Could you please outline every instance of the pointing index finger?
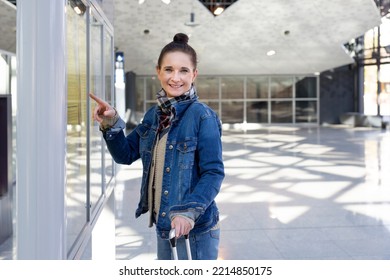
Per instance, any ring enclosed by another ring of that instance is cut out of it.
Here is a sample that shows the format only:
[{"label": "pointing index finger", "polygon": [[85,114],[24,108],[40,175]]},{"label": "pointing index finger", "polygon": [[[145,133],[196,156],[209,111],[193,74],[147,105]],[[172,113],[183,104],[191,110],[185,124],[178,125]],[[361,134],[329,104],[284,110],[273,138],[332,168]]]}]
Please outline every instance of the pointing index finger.
[{"label": "pointing index finger", "polygon": [[99,104],[105,107],[108,105],[106,102],[98,97],[91,93],[89,93],[89,96],[95,101]]}]

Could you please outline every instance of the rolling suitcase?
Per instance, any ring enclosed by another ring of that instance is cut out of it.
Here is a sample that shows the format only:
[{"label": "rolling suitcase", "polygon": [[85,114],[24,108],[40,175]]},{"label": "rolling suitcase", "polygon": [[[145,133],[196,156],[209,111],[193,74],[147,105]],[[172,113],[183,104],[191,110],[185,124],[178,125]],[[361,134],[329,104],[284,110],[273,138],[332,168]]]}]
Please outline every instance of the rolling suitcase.
[{"label": "rolling suitcase", "polygon": [[[177,243],[175,229],[171,229],[169,233],[169,239],[171,247],[174,260],[178,260],[178,258],[176,244]],[[186,248],[187,256],[188,260],[192,260],[192,258],[190,246],[189,239],[189,235],[184,235],[185,239]]]}]

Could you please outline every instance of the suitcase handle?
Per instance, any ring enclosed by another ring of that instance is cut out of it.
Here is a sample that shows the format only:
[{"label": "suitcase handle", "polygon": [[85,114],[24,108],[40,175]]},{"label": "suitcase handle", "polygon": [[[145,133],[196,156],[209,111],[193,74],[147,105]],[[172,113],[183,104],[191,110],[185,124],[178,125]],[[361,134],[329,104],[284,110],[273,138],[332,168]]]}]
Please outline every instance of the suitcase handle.
[{"label": "suitcase handle", "polygon": [[[177,244],[176,233],[175,229],[174,228],[170,230],[169,235],[169,239],[171,247],[174,260],[178,260],[177,250],[176,245]],[[185,239],[187,255],[188,260],[192,260],[191,250],[190,248],[189,235],[187,234],[188,235],[184,235]]]}]

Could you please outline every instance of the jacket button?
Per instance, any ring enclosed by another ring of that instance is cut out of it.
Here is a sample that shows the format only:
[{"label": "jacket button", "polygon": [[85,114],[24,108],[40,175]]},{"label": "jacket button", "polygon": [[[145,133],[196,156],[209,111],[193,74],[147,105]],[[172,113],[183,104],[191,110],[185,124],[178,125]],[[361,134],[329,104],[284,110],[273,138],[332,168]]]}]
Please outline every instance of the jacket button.
[{"label": "jacket button", "polygon": [[167,216],[166,215],[166,212],[162,212],[161,215],[163,217]]},{"label": "jacket button", "polygon": [[173,145],[169,145],[169,149],[172,150],[173,149]]},{"label": "jacket button", "polygon": [[164,195],[168,195],[169,192],[166,190],[164,191]]},{"label": "jacket button", "polygon": [[170,171],[170,167],[167,167],[166,170],[167,173],[171,172]]}]

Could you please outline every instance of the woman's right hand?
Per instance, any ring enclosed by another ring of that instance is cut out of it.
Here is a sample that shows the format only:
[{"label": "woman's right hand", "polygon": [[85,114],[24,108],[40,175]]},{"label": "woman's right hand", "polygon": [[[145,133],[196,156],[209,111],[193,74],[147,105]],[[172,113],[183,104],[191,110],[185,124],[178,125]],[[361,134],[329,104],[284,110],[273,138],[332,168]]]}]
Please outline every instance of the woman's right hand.
[{"label": "woman's right hand", "polygon": [[89,95],[95,102],[96,100],[97,105],[94,110],[93,115],[93,119],[100,123],[104,122],[103,121],[103,117],[110,118],[114,118],[116,114],[116,112],[114,108],[109,104],[100,98],[91,93]]}]

